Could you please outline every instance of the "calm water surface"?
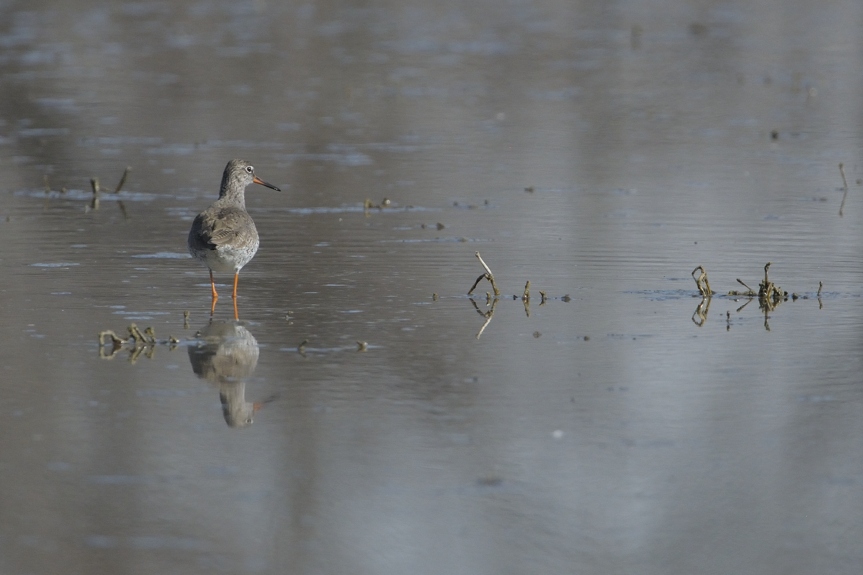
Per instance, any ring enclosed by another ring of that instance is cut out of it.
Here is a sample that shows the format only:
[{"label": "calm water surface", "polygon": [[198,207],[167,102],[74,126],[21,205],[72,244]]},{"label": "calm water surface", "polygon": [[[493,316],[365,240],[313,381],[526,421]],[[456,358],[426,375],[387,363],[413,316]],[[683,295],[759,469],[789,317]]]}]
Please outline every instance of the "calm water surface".
[{"label": "calm water surface", "polygon": [[[349,573],[856,574],[863,571],[863,289],[863,173],[861,5],[854,2],[633,2],[381,3],[352,8],[330,3],[216,2],[11,3],[0,31],[0,231],[3,400],[0,404],[0,573]],[[239,322],[232,321],[229,276],[217,277],[222,297],[211,320],[207,270],[186,256],[190,220],[215,198],[223,166],[234,156],[252,160],[260,176],[286,190],[249,189],[247,204],[261,234],[261,250],[240,277]],[[722,296],[742,281],[756,289],[769,261],[771,281],[801,297],[764,312],[755,299]],[[124,337],[130,323],[155,330],[156,345],[98,346],[97,333],[109,329]],[[465,294],[482,271],[476,252],[490,265],[503,296],[490,305],[484,280],[472,299]],[[717,296],[702,304],[690,272],[704,265]],[[89,179],[94,176],[107,191],[93,210]],[[127,165],[132,169],[120,193],[110,194]],[[843,217],[841,163],[849,186]],[[520,299],[529,279],[530,303]]]}]

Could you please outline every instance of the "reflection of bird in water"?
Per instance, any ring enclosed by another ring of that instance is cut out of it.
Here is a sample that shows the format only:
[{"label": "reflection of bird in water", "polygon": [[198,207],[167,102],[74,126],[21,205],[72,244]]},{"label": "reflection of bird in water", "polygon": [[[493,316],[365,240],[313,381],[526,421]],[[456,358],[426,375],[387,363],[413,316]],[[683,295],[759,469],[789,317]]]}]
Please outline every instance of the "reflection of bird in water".
[{"label": "reflection of bird in water", "polygon": [[220,398],[226,423],[231,427],[245,427],[253,423],[253,414],[262,407],[264,403],[254,403],[245,401],[245,380],[252,375],[256,367],[259,355],[259,349],[256,339],[244,326],[235,321],[217,321],[213,320],[198,333],[199,344],[188,347],[189,357],[194,373],[201,378],[219,386]]}]

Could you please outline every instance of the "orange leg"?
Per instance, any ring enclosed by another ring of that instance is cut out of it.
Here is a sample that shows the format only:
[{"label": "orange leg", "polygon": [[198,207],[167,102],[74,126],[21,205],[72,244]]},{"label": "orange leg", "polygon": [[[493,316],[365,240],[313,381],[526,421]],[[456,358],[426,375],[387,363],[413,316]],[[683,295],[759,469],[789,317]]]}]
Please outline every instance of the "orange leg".
[{"label": "orange leg", "polygon": [[239,320],[238,310],[237,303],[237,291],[239,274],[238,271],[235,275],[233,289],[232,298],[234,310],[234,319],[235,321]]},{"label": "orange leg", "polygon": [[212,270],[210,270],[209,275],[210,275],[211,287],[212,298],[214,302],[218,299],[218,295],[216,289]]},{"label": "orange leg", "polygon": [[218,299],[218,295],[215,286],[212,270],[210,270],[211,290],[212,295],[211,310],[211,318],[214,314],[216,303]]}]

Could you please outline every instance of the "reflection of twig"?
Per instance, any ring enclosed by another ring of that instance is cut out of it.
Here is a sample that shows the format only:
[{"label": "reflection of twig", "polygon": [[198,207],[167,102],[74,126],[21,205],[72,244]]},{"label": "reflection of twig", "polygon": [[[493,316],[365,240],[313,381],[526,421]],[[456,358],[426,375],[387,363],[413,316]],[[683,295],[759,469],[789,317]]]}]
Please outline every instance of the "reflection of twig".
[{"label": "reflection of twig", "polygon": [[480,281],[485,278],[489,281],[494,291],[495,296],[500,296],[500,291],[496,285],[493,274],[488,266],[481,257],[480,253],[477,251],[475,255],[485,270],[485,273],[479,276],[469,291],[468,295],[472,294]]},{"label": "reflection of twig", "polygon": [[842,200],[840,205],[839,216],[842,217],[843,213],[844,206],[848,193],[848,186],[844,170],[843,162],[838,165],[843,182],[844,191]]},{"label": "reflection of twig", "polygon": [[476,335],[476,339],[479,339],[486,328],[490,322],[492,318],[491,312],[488,316],[488,317]]},{"label": "reflection of twig", "polygon": [[489,317],[487,316],[491,313],[489,312],[484,312],[479,309],[479,307],[476,302],[473,298],[469,298],[469,300],[478,314],[484,317]]},{"label": "reflection of twig", "polygon": [[713,298],[709,297],[702,297],[701,302],[697,306],[691,318],[697,327],[702,327],[707,320],[710,304]]},{"label": "reflection of twig", "polygon": [[486,328],[492,319],[495,307],[499,300],[496,296],[491,302],[491,308],[486,312],[481,311],[473,298],[469,298],[471,302],[478,314],[484,317],[486,321],[484,323],[476,335],[476,339],[479,339]]}]

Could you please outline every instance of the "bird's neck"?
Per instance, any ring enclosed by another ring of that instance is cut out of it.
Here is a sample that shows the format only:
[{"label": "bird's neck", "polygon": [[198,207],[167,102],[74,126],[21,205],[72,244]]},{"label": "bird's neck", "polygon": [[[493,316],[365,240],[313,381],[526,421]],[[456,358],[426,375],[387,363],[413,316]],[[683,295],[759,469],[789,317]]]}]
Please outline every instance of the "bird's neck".
[{"label": "bird's neck", "polygon": [[245,206],[244,190],[239,188],[239,190],[223,184],[220,190],[219,196],[219,200],[221,203],[238,205],[244,208]]},{"label": "bird's neck", "polygon": [[244,204],[244,186],[240,185],[236,178],[231,178],[228,170],[226,168],[221,182],[219,195],[219,199],[227,199],[227,201],[239,201],[239,203]]}]

